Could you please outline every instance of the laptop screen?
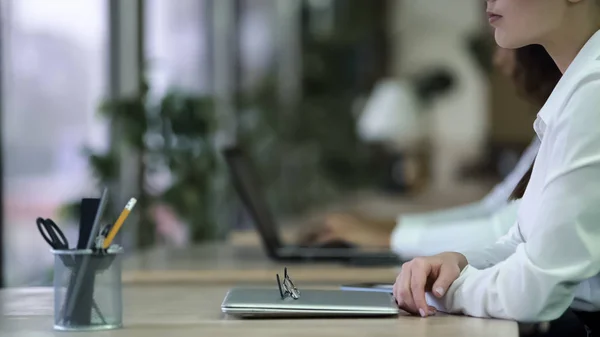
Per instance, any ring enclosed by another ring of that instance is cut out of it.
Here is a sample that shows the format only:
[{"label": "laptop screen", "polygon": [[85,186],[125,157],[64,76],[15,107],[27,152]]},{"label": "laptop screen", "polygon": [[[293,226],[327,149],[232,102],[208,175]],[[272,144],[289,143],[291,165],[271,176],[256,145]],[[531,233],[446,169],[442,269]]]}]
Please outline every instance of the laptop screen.
[{"label": "laptop screen", "polygon": [[250,215],[260,235],[268,253],[273,254],[275,250],[281,247],[281,243],[276,224],[262,193],[258,176],[254,168],[241,149],[237,147],[233,147],[223,150],[223,153],[230,172],[233,184],[243,203],[246,210]]}]

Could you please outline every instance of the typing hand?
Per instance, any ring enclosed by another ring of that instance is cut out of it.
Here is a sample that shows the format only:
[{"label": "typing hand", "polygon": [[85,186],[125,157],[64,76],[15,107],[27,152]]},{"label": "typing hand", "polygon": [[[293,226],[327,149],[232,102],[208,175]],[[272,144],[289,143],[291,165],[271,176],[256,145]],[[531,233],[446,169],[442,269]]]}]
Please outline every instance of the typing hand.
[{"label": "typing hand", "polygon": [[353,214],[340,213],[338,214],[330,214],[322,218],[319,225],[312,224],[308,227],[309,229],[300,235],[300,243],[307,244],[319,244],[331,241],[344,241],[358,246],[377,247],[389,247],[389,241],[390,233],[382,230],[372,223],[374,220],[364,218]]},{"label": "typing hand", "polygon": [[400,273],[397,278],[393,288],[393,294],[400,308],[412,314],[417,314],[425,317],[435,314],[435,308],[429,306],[426,300],[425,292],[432,292],[435,297],[440,298],[444,295],[450,286],[459,276],[461,271],[467,264],[466,259],[462,254],[456,253],[443,253],[434,256],[417,258],[403,265]]}]

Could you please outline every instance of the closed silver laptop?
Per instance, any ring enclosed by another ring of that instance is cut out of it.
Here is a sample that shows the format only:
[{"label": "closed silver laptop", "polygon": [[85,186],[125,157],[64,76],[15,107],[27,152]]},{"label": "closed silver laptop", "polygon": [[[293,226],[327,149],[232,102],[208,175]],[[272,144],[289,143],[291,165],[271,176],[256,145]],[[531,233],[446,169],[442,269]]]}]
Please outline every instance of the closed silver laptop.
[{"label": "closed silver laptop", "polygon": [[392,296],[388,293],[329,290],[319,290],[305,289],[297,299],[288,296],[283,298],[276,288],[233,288],[227,294],[221,306],[223,312],[230,315],[241,317],[296,317],[300,318],[307,317],[354,317],[358,316],[367,317],[395,316],[399,314],[399,309]]}]

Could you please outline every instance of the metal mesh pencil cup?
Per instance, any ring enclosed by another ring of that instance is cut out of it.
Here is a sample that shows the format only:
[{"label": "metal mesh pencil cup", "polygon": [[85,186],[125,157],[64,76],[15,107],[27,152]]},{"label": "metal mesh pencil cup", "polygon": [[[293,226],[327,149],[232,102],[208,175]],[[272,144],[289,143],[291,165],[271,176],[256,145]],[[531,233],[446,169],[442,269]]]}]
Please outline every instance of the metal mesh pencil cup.
[{"label": "metal mesh pencil cup", "polygon": [[90,250],[52,250],[54,257],[54,330],[73,331],[104,330],[122,328],[122,289],[121,272],[122,248],[99,252],[94,252]]}]

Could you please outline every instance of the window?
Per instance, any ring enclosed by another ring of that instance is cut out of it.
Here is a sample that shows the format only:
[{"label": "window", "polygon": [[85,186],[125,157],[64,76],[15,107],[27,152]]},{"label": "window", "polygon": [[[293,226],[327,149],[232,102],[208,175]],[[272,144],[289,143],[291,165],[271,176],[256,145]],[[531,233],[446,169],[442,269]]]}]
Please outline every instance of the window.
[{"label": "window", "polygon": [[105,0],[2,0],[3,11],[3,91],[2,124],[4,175],[5,278],[7,286],[29,284],[42,280],[52,265],[52,257],[48,246],[38,233],[34,220],[39,216],[53,218],[68,237],[71,247],[77,243],[77,225],[60,218],[59,211],[63,205],[86,197],[100,195],[82,152],[83,147],[103,148],[108,145],[107,124],[96,115],[97,108],[106,91],[108,72],[108,6]]},{"label": "window", "polygon": [[146,10],[145,16],[146,24],[145,37],[148,72],[151,87],[155,93],[159,95],[170,88],[175,87],[185,90],[207,94],[212,89],[210,59],[211,55],[209,33],[209,12],[210,8],[208,0],[145,0]]},{"label": "window", "polygon": [[275,59],[275,42],[276,36],[275,32],[277,0],[248,0],[241,2],[240,7],[238,34],[240,58],[241,78],[241,86],[245,89],[251,89],[262,84],[266,79],[266,77],[274,73]]}]

